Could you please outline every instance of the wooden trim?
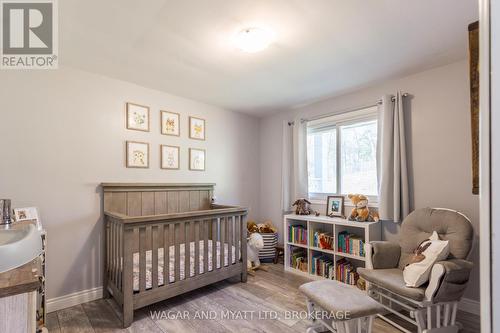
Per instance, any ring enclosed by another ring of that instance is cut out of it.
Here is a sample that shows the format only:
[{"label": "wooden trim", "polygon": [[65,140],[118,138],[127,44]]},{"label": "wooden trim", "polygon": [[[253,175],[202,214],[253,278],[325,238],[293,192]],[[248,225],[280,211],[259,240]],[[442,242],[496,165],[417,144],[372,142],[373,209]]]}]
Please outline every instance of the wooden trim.
[{"label": "wooden trim", "polygon": [[141,192],[149,190],[155,191],[162,190],[190,190],[213,190],[215,183],[101,183],[104,192],[117,192],[124,191],[128,192],[133,191],[139,191]]},{"label": "wooden trim", "polygon": [[[148,106],[130,102],[126,102],[126,109],[125,107],[126,113],[126,120],[125,118],[126,124],[126,128],[130,130],[133,130],[146,132],[150,132],[150,107]],[[129,123],[128,122],[129,116],[128,118],[129,107],[127,106],[132,105],[145,108],[149,111],[147,112],[148,118],[148,126],[147,130],[144,130],[130,127]]]},{"label": "wooden trim", "polygon": [[[206,120],[202,118],[191,116],[189,116],[188,129],[189,138],[194,140],[205,141],[206,139]],[[202,139],[196,138],[191,136],[191,125],[192,119],[195,119],[203,121],[203,137]]]},{"label": "wooden trim", "polygon": [[[127,168],[134,168],[145,169],[149,168],[150,160],[150,147],[149,143],[145,142],[135,141],[126,141],[126,162],[125,164]],[[138,166],[130,166],[128,162],[129,160],[129,145],[130,143],[143,144],[147,145],[147,166],[142,167]]]},{"label": "wooden trim", "polygon": [[[189,155],[188,164],[189,170],[194,171],[206,171],[206,162],[207,156],[206,151],[205,149],[195,148],[189,148]],[[195,169],[191,168],[191,162],[192,152],[193,150],[202,151],[203,151],[204,155],[204,158],[203,169]]]},{"label": "wooden trim", "polygon": [[164,214],[158,215],[136,216],[130,216],[114,212],[109,212],[105,211],[104,214],[109,217],[120,223],[128,224],[137,223],[149,222],[168,221],[172,220],[174,222],[181,221],[186,219],[199,218],[216,218],[225,217],[232,214],[247,215],[247,208],[241,207],[232,207],[234,208],[217,209],[198,211],[178,213]]},{"label": "wooden trim", "polygon": [[[163,135],[171,136],[175,136],[179,137],[181,132],[181,125],[180,127],[181,121],[181,117],[180,113],[178,113],[170,111],[160,110],[160,133]],[[164,133],[163,130],[163,114],[167,114],[166,113],[170,114],[174,114],[178,116],[178,128],[179,126],[178,134],[172,134]]]},{"label": "wooden trim", "polygon": [[[160,168],[166,170],[179,170],[180,168],[180,146],[166,145],[161,144],[160,147]],[[177,155],[178,159],[177,168],[173,168],[165,167],[163,165],[163,147],[177,148]]]}]

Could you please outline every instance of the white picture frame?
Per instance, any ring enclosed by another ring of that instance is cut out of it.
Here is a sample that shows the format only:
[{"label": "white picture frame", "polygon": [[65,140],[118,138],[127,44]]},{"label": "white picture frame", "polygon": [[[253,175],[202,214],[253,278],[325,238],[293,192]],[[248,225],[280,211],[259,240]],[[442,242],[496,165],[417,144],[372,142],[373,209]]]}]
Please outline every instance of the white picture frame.
[{"label": "white picture frame", "polygon": [[206,138],[206,129],[205,120],[201,118],[190,116],[189,119],[189,138],[197,140],[202,140],[203,142]]},{"label": "white picture frame", "polygon": [[36,221],[37,226],[38,230],[42,230],[42,227],[37,207],[25,207],[23,208],[14,208],[14,217],[16,222],[32,220]]},{"label": "white picture frame", "polygon": [[127,129],[134,130],[149,132],[150,130],[150,110],[148,106],[127,102],[126,105],[126,125]]},{"label": "white picture frame", "polygon": [[167,111],[160,111],[161,134],[165,135],[176,136],[180,136],[180,114],[175,112]]},{"label": "white picture frame", "polygon": [[206,151],[203,149],[193,148],[189,148],[189,170],[194,171],[205,171],[206,167]]},{"label": "white picture frame", "polygon": [[173,170],[177,170],[180,169],[180,147],[178,146],[164,145],[160,145],[161,165],[160,164],[161,169]]},{"label": "white picture frame", "polygon": [[126,141],[126,168],[149,168],[149,143],[133,141]]}]

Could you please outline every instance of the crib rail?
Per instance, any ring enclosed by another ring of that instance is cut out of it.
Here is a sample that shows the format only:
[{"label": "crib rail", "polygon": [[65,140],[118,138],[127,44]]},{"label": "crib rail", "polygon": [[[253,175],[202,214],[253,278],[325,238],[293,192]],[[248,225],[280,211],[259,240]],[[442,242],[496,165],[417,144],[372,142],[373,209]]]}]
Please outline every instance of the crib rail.
[{"label": "crib rail", "polygon": [[[106,223],[104,284],[105,294],[109,289],[119,305],[123,307],[124,316],[136,309],[235,275],[241,274],[241,280],[246,281],[246,221],[247,209],[238,207],[215,206],[210,210],[149,216],[128,216],[114,212],[105,212]],[[124,323],[130,319],[124,318]]]}]

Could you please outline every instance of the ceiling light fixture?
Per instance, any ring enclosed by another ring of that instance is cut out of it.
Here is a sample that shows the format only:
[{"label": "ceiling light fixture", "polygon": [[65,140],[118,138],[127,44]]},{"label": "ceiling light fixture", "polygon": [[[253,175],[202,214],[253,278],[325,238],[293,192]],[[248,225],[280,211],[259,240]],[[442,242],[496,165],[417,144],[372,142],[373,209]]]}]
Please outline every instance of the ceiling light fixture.
[{"label": "ceiling light fixture", "polygon": [[238,49],[244,52],[251,53],[259,52],[263,50],[269,46],[273,40],[274,35],[271,31],[260,28],[253,27],[244,29],[238,33],[235,37],[234,43]]}]

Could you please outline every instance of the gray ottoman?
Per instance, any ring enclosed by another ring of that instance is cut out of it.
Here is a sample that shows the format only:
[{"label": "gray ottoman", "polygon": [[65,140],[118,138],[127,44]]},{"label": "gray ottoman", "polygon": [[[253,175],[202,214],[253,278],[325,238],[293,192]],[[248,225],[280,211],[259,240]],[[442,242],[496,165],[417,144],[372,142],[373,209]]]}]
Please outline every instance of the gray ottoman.
[{"label": "gray ottoman", "polygon": [[337,281],[329,280],[322,280],[307,283],[300,286],[299,289],[307,298],[307,303],[308,311],[314,325],[307,330],[308,333],[318,332],[325,328],[333,332],[344,333],[370,333],[372,329],[373,318],[379,313],[383,312],[383,307],[364,292],[356,288]]}]

